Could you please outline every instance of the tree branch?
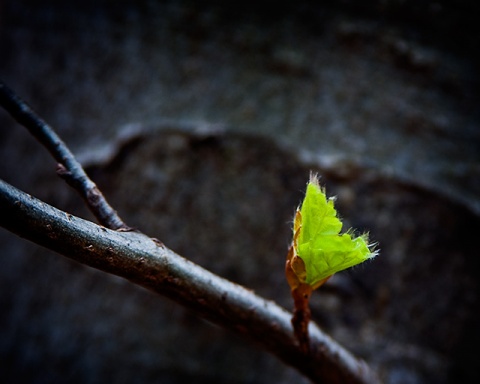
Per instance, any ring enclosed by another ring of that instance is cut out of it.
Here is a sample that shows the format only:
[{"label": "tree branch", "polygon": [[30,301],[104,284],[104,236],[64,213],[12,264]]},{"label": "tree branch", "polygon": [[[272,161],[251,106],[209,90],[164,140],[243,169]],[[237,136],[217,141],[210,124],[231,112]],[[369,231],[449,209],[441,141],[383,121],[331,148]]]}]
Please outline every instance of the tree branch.
[{"label": "tree branch", "polygon": [[113,231],[59,210],[19,190],[0,180],[0,225],[20,236],[86,265],[120,276],[171,299],[196,312],[201,316],[221,326],[245,335],[315,382],[336,383],[374,384],[380,382],[364,361],[358,360],[314,325],[310,324],[310,350],[308,354],[303,353],[294,335],[290,321],[292,314],[275,304],[238,285],[221,278],[183,258],[159,243],[141,233]]},{"label": "tree branch", "polygon": [[116,212],[108,203],[101,192],[94,183],[87,175],[80,164],[65,144],[49,125],[45,122],[18,96],[8,87],[4,83],[0,81],[0,103],[11,115],[15,119],[22,125],[46,147],[59,164],[57,168],[57,173],[69,183],[72,187],[78,191],[100,223],[108,228],[118,230],[128,230],[130,229],[121,219]]},{"label": "tree branch", "polygon": [[120,218],[85,172],[68,148],[50,127],[24,102],[0,81],[0,103],[18,122],[26,127],[50,152],[59,163],[57,173],[80,193],[101,224],[109,228],[102,227],[59,210],[19,190],[0,180],[0,225],[11,231],[36,243],[86,265],[120,276],[171,299],[195,311],[203,317],[217,324],[246,336],[304,374],[315,382],[368,384],[380,382],[364,361],[358,360],[325,334],[315,324],[310,324],[310,350],[305,350],[297,341],[290,322],[292,315],[281,307],[256,295],[247,289],[221,278],[179,256],[158,241],[138,232],[113,231],[130,229]]}]

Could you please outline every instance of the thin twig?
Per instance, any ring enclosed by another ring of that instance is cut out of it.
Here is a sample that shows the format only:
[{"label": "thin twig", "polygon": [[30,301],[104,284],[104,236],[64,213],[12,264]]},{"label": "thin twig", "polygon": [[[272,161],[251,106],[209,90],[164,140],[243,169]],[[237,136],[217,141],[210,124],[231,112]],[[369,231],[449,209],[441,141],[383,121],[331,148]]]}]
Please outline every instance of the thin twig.
[{"label": "thin twig", "polygon": [[317,383],[340,383],[373,384],[380,382],[364,361],[357,359],[323,332],[314,324],[310,323],[310,350],[305,354],[294,335],[290,321],[292,314],[275,304],[256,295],[251,291],[219,277],[183,258],[156,241],[141,233],[112,231],[82,219],[67,214],[19,190],[0,180],[0,225],[11,231],[36,243],[86,265],[120,276],[169,298],[195,311],[203,317],[219,325],[244,335],[258,344]]},{"label": "thin twig", "polygon": [[116,211],[111,207],[93,181],[89,178],[80,164],[65,144],[49,125],[45,122],[18,96],[8,87],[4,83],[0,81],[0,103],[11,115],[15,120],[29,130],[32,135],[36,137],[38,141],[46,147],[58,163],[57,169],[57,173],[69,183],[82,197],[86,202],[89,208],[103,226],[116,230],[126,230],[130,229],[122,220],[118,215]]}]

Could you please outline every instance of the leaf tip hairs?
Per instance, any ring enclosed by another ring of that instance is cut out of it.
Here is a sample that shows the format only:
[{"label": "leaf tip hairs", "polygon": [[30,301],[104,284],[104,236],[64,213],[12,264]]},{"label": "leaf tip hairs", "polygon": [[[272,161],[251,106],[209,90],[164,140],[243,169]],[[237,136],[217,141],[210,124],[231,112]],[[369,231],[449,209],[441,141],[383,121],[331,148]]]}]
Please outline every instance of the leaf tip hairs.
[{"label": "leaf tip hairs", "polygon": [[318,174],[314,172],[310,172],[309,179],[309,180],[308,184],[312,184],[320,188],[320,185],[319,178]]}]

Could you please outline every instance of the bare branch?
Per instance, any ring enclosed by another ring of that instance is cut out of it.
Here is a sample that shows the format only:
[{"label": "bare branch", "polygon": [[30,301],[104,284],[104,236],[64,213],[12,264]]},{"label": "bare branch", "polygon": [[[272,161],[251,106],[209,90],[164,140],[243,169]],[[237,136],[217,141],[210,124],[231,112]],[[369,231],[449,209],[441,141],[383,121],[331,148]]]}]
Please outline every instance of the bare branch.
[{"label": "bare branch", "polygon": [[45,122],[19,97],[8,87],[4,83],[0,81],[0,103],[11,115],[15,119],[22,125],[46,147],[58,163],[57,173],[69,183],[72,187],[78,191],[100,223],[108,228],[118,230],[127,230],[129,228],[121,219],[116,212],[108,203],[101,192],[94,183],[87,175],[80,164],[65,144],[49,125]]},{"label": "bare branch", "polygon": [[11,231],[36,243],[86,265],[120,276],[169,298],[195,311],[203,317],[219,325],[244,335],[300,371],[314,382],[372,384],[380,382],[364,361],[357,359],[323,332],[315,324],[310,324],[310,350],[307,354],[303,352],[294,335],[290,321],[292,314],[275,304],[238,285],[221,278],[181,257],[158,242],[141,233],[113,231],[61,211],[19,190],[0,180],[0,225]]}]

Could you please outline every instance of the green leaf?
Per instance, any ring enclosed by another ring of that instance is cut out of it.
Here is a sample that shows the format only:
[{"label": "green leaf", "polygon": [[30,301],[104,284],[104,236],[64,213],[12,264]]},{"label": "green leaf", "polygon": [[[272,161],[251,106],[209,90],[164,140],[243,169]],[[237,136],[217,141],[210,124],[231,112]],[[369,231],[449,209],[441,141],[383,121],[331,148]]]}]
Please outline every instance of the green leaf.
[{"label": "green leaf", "polygon": [[334,207],[334,198],[327,198],[325,193],[320,186],[316,175],[311,175],[307,188],[304,200],[296,216],[293,240],[295,255],[303,261],[300,268],[294,264],[294,270],[300,280],[314,287],[333,274],[356,265],[376,256],[379,251],[371,251],[372,245],[368,245],[368,234],[354,237],[352,230],[340,235],[342,224]]}]

